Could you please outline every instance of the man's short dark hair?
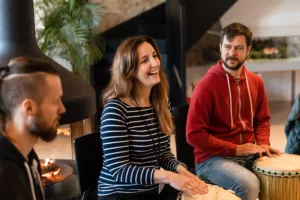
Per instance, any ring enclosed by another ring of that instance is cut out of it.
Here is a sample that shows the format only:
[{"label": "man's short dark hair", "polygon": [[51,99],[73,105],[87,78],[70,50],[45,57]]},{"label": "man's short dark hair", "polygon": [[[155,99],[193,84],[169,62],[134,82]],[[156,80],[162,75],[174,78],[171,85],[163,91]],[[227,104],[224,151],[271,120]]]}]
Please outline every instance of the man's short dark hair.
[{"label": "man's short dark hair", "polygon": [[53,75],[58,75],[58,74],[54,67],[50,63],[39,60],[26,57],[18,57],[13,59],[9,62],[7,66],[0,67],[0,112],[2,119],[6,118],[10,118],[14,111],[17,106],[21,104],[24,99],[28,98],[32,99],[38,103],[38,104],[42,102],[44,96],[47,91],[47,88],[45,76],[48,74]]},{"label": "man's short dark hair", "polygon": [[220,34],[220,44],[222,44],[225,36],[226,36],[229,41],[233,39],[235,36],[240,35],[244,35],[246,39],[246,44],[248,48],[252,43],[252,33],[250,29],[246,26],[242,24],[238,23],[233,23],[228,25],[224,28],[223,28]]}]

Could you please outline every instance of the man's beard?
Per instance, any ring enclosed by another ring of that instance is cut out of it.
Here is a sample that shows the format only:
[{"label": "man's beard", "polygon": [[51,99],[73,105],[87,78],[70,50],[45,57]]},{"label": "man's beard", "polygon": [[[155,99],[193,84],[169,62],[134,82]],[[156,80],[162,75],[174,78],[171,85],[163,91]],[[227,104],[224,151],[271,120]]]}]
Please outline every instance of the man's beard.
[{"label": "man's beard", "polygon": [[46,142],[50,142],[54,140],[55,139],[57,135],[57,131],[58,125],[56,126],[47,126],[43,120],[42,116],[39,115],[34,117],[30,124],[27,125],[27,131],[31,134],[42,139],[42,140]]},{"label": "man's beard", "polygon": [[[222,58],[222,61],[225,67],[228,69],[235,71],[239,69],[241,68],[239,67],[242,67],[244,62],[245,62],[246,59],[244,59],[241,63],[237,58],[233,57],[230,56],[226,58],[226,61],[224,61]],[[228,61],[230,60],[233,60],[238,61],[236,65],[234,66],[230,66],[225,62]]]}]

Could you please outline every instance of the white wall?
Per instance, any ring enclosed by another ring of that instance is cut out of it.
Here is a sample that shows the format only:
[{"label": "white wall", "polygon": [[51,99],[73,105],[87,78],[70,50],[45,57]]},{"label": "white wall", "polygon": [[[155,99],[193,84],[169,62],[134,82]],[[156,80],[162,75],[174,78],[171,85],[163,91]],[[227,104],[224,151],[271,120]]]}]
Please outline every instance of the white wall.
[{"label": "white wall", "polygon": [[[254,37],[286,36],[291,36],[295,35],[300,36],[300,0],[238,0],[222,17],[220,20],[223,27],[234,22],[240,22],[251,28]],[[291,72],[285,71],[278,72],[263,72],[261,75],[264,81],[267,94],[270,101],[280,101],[291,100]],[[187,68],[187,85],[188,89],[187,94],[191,95],[191,82],[199,79],[203,76],[209,66],[204,66],[202,67],[197,67]],[[296,72],[296,96],[300,91],[300,70]],[[288,66],[282,66],[283,68]]]},{"label": "white wall", "polygon": [[[269,101],[290,101],[291,99],[291,72],[277,71],[275,72],[265,72],[260,74],[264,82],[267,95]],[[192,89],[191,84],[195,81],[199,81],[205,74],[211,65],[207,66],[198,66],[188,67],[186,71],[186,77],[187,77],[186,81],[187,89],[187,96],[190,97],[192,93]],[[295,93],[296,95],[300,93],[300,71],[296,71],[296,88]]]},{"label": "white wall", "polygon": [[222,26],[225,26],[233,22],[239,22],[244,24],[252,29],[254,37],[275,36],[300,35],[300,14],[299,10],[300,6],[300,0],[238,0],[220,19]]}]

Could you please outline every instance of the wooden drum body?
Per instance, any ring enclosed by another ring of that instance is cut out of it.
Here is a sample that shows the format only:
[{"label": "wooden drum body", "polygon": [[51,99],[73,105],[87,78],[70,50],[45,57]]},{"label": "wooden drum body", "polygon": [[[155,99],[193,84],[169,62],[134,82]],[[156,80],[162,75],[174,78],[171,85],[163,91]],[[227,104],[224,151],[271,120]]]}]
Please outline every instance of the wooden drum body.
[{"label": "wooden drum body", "polygon": [[253,165],[254,172],[258,177],[260,181],[260,195],[259,200],[300,200],[300,156],[296,155],[288,154],[282,154],[282,155],[272,158],[264,156],[256,160]]},{"label": "wooden drum body", "polygon": [[207,183],[209,192],[207,194],[203,195],[190,195],[183,193],[178,196],[178,200],[241,200],[236,195],[231,192],[227,191],[220,187],[208,184]]}]

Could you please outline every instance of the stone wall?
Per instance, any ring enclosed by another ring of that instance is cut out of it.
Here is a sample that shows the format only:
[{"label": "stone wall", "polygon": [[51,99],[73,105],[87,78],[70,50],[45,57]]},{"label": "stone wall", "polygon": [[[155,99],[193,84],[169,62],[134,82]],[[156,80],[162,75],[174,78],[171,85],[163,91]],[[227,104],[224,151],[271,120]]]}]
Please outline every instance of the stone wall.
[{"label": "stone wall", "polygon": [[159,5],[160,4],[165,2],[165,0],[89,0],[92,2],[100,2],[102,5],[103,16],[99,26],[96,30],[102,32],[111,28],[117,25],[138,15],[144,12],[149,10],[154,7]]}]

